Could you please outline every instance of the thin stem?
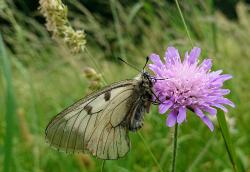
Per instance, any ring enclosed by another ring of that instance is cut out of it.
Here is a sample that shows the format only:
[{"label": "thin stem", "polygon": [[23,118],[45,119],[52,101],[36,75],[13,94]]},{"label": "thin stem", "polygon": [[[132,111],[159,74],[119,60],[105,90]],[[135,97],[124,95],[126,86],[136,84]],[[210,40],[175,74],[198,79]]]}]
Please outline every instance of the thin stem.
[{"label": "thin stem", "polygon": [[176,161],[177,149],[177,145],[178,131],[178,124],[175,125],[174,136],[173,148],[173,152],[172,167],[171,172],[175,172],[176,168]]},{"label": "thin stem", "polygon": [[240,170],[240,166],[238,161],[237,160],[235,148],[232,142],[231,136],[229,131],[225,116],[224,111],[223,113],[220,109],[217,114],[217,118],[220,128],[221,132],[225,145],[229,158],[234,170],[234,172],[238,172]]},{"label": "thin stem", "polygon": [[[212,38],[214,47],[214,51],[216,54],[218,49],[217,38],[217,31],[216,20],[215,20],[211,23],[212,33]],[[214,17],[215,12],[214,3],[213,1],[209,2],[212,4],[210,4],[211,8],[211,15]]]},{"label": "thin stem", "polygon": [[193,41],[192,40],[187,26],[183,15],[179,5],[178,0],[175,0],[176,5],[178,9],[180,15],[185,28],[187,34],[191,44],[193,47]]},{"label": "thin stem", "polygon": [[117,1],[113,0],[110,0],[111,11],[113,16],[115,28],[116,33],[118,41],[120,52],[120,54],[122,58],[126,58],[126,55],[124,47],[124,41],[122,35],[121,25],[119,19],[117,11],[116,6]]},{"label": "thin stem", "polygon": [[104,172],[105,160],[103,160],[102,163],[101,172]]},{"label": "thin stem", "polygon": [[[95,59],[91,53],[88,49],[87,47],[86,49],[86,53],[89,55],[87,56],[92,63],[96,69],[98,73],[102,73],[101,70],[101,66],[99,65],[98,64]],[[106,84],[108,83],[106,79],[102,74],[101,76],[102,80],[104,85],[108,85]]]},{"label": "thin stem", "polygon": [[139,135],[144,144],[149,152],[152,158],[157,166],[161,172],[163,172],[163,171],[161,167],[153,153],[147,143],[143,136],[139,131],[138,133]]}]

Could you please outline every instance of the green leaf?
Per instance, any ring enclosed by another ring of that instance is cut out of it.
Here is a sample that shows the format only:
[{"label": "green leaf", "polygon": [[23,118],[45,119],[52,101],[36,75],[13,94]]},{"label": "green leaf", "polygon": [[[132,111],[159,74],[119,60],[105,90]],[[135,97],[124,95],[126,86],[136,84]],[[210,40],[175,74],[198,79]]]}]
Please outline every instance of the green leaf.
[{"label": "green leaf", "polygon": [[235,149],[232,142],[229,131],[225,117],[224,112],[220,110],[218,110],[217,118],[223,138],[226,148],[228,155],[232,165],[235,172],[239,172],[240,168],[239,164],[237,163],[236,152],[235,154]]},{"label": "green leaf", "polygon": [[5,92],[6,100],[6,109],[5,113],[6,127],[4,142],[4,166],[3,168],[5,172],[11,171],[10,166],[11,168],[12,152],[12,148],[13,128],[13,121],[15,113],[15,102],[13,88],[12,82],[11,67],[10,62],[7,56],[2,38],[1,33],[0,35],[0,66],[2,71],[3,77],[5,81],[6,85],[6,94]]}]

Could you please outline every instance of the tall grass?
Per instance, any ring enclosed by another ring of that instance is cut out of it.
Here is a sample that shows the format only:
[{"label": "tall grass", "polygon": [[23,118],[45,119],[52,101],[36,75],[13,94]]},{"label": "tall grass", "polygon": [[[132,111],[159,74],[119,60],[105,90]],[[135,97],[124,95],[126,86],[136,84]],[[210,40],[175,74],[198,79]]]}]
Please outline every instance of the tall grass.
[{"label": "tall grass", "polygon": [[6,108],[5,118],[6,126],[5,136],[4,143],[4,158],[3,171],[7,172],[12,171],[11,167],[13,163],[13,151],[12,149],[13,145],[13,141],[14,129],[15,129],[14,125],[16,108],[15,103],[14,91],[13,87],[12,78],[11,64],[8,57],[7,56],[1,34],[0,35],[0,58],[2,74],[6,84],[5,88],[6,92],[5,98]]}]

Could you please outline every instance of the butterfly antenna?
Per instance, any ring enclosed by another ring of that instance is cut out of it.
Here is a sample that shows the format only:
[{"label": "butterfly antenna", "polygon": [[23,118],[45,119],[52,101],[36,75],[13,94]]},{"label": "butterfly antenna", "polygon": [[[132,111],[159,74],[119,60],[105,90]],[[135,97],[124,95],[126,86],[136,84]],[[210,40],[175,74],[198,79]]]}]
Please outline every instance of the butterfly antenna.
[{"label": "butterfly antenna", "polygon": [[118,59],[126,64],[136,70],[140,72],[141,72],[138,68],[131,64],[130,64],[121,58],[119,56]]},{"label": "butterfly antenna", "polygon": [[170,78],[159,78],[151,77],[151,79],[156,80],[168,80]]},{"label": "butterfly antenna", "polygon": [[143,69],[143,72],[149,60],[149,57],[147,55],[145,64],[144,66]]}]

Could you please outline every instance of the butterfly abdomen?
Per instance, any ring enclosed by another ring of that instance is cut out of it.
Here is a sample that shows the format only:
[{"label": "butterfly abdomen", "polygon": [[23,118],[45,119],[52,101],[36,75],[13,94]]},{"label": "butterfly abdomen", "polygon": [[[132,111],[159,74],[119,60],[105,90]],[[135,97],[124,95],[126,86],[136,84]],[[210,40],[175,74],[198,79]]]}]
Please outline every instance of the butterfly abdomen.
[{"label": "butterfly abdomen", "polygon": [[128,129],[131,131],[136,131],[142,127],[143,126],[144,116],[146,110],[145,106],[145,102],[141,99],[138,99],[136,103],[133,104],[131,110],[132,108],[132,110],[129,115],[127,121],[128,119],[127,125],[128,123]]},{"label": "butterfly abdomen", "polygon": [[139,106],[141,107],[138,107],[135,113],[134,117],[131,121],[130,125],[129,126],[129,130],[131,131],[135,131],[141,128],[143,125],[144,116],[145,110],[144,106]]}]

